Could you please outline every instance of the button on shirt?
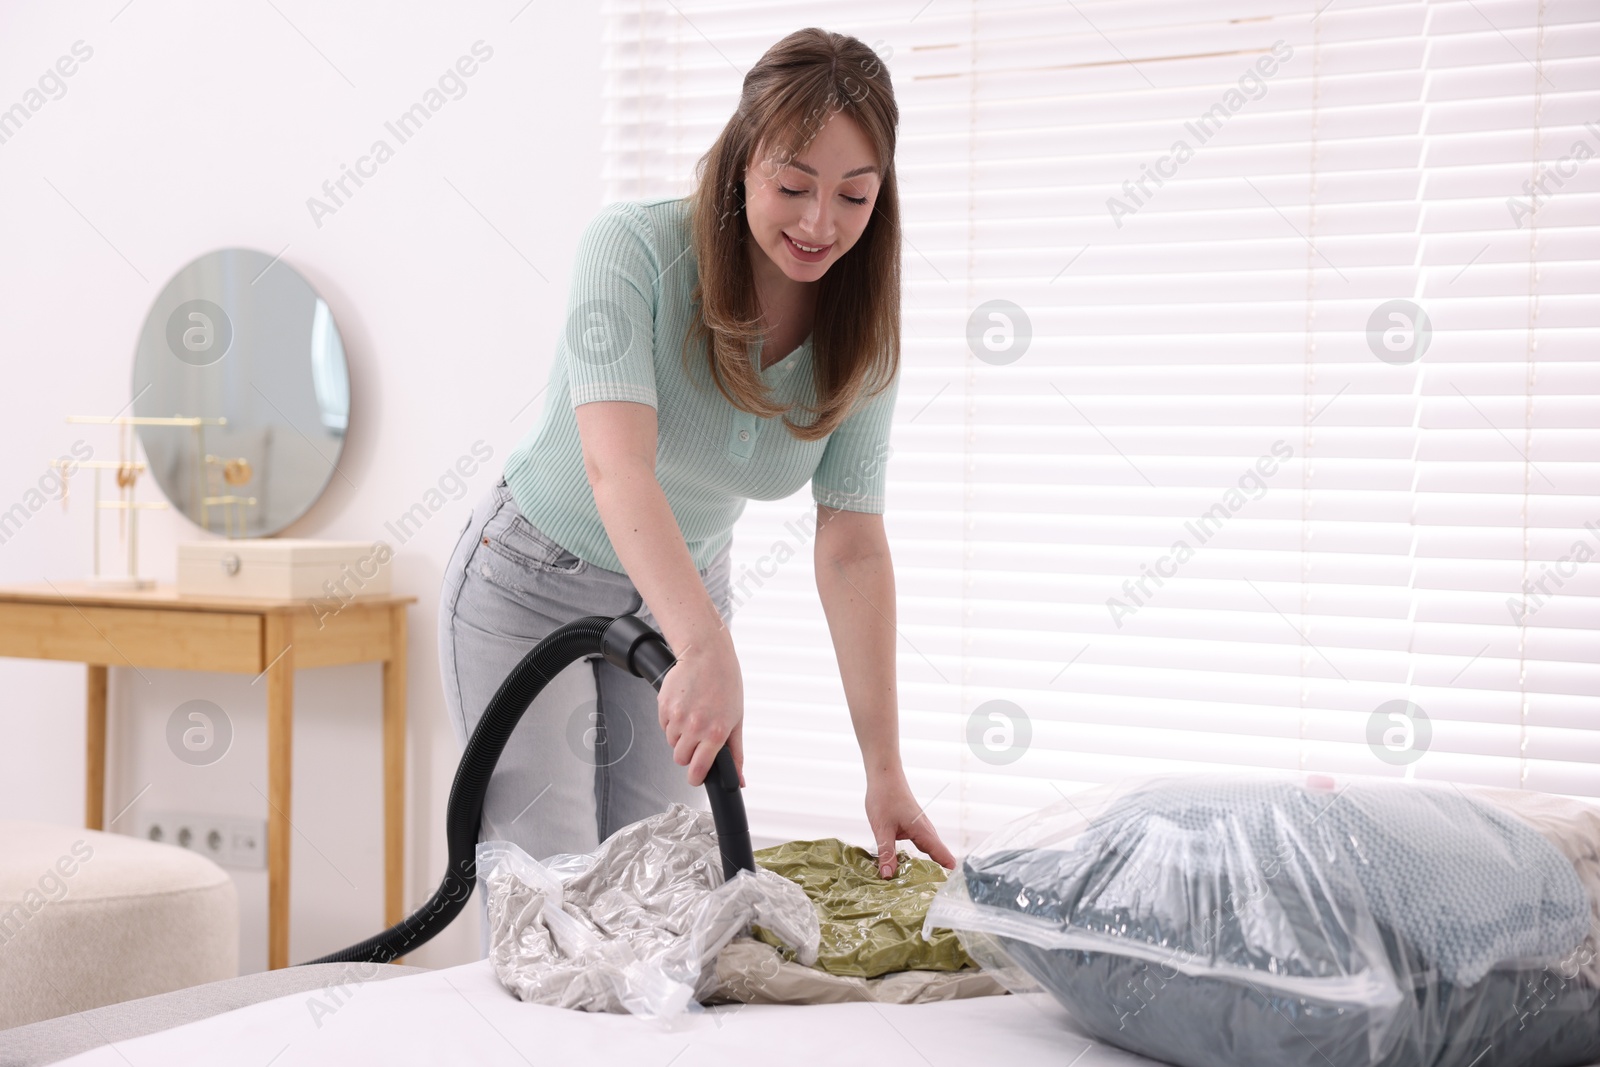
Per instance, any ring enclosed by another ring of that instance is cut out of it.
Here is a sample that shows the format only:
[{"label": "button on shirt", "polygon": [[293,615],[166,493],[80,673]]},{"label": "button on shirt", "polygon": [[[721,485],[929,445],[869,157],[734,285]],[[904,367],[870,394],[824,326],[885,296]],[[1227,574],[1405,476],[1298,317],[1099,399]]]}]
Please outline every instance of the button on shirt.
[{"label": "button on shirt", "polygon": [[[690,239],[687,197],[615,202],[600,210],[581,237],[541,419],[509,456],[503,472],[519,509],[538,528],[576,556],[604,569],[624,571],[601,522],[583,464],[574,408],[588,402],[624,399],[656,408],[658,428],[656,475],[698,570],[706,568],[728,540],[747,500],[788,498],[810,481],[815,502],[844,510],[882,514],[889,429],[900,376],[876,395],[862,396],[846,419],[825,439],[805,442],[790,435],[780,416],[766,420],[736,409],[712,383],[704,340],[690,342],[686,374],[682,354],[699,270]],[[815,404],[811,336],[792,352],[757,374],[778,401]],[[761,367],[761,344],[756,344],[751,365]],[[810,418],[804,411],[793,411],[797,422]]]}]

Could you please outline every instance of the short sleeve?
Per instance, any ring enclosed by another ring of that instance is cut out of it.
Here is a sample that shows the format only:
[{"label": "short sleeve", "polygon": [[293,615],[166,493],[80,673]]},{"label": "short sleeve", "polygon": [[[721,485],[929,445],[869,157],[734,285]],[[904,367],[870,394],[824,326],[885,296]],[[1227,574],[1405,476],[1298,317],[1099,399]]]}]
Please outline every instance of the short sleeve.
[{"label": "short sleeve", "polygon": [[829,436],[812,480],[813,498],[819,504],[842,510],[882,514],[885,508],[886,463],[889,455],[889,433],[901,376],[897,372],[888,387],[878,394],[858,401],[858,406]]},{"label": "short sleeve", "polygon": [[650,222],[636,205],[625,201],[604,206],[584,230],[577,249],[569,292],[566,317],[558,345],[567,372],[572,406],[596,401],[625,400],[657,406],[654,360],[654,326],[660,270]]}]

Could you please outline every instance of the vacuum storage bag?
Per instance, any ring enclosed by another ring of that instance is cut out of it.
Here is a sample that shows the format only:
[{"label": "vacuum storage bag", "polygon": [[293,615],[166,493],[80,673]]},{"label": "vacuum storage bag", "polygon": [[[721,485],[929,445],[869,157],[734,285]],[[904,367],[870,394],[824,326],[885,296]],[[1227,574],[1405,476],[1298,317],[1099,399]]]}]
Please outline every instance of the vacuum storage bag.
[{"label": "vacuum storage bag", "polygon": [[[789,842],[755,851],[756,864],[800,885],[816,907],[821,927],[821,941],[815,966],[833,975],[868,979],[905,970],[951,972],[976,968],[951,929],[922,934],[926,912],[940,886],[947,880],[947,872],[937,862],[898,850],[895,876],[887,879],[880,876],[876,854],[834,838]],[[781,938],[756,927],[755,937],[781,950]]]},{"label": "vacuum storage bag", "polygon": [[1600,874],[1600,818],[1579,802],[1544,797],[1535,820],[1482,790],[1378,778],[1260,774],[1161,776],[1091,789],[1004,826],[963,859],[930,906],[924,925],[955,928],[969,954],[1016,993],[1047,989],[1092,1037],[1182,1067],[1271,1067],[1299,1063],[1346,1067],[1576,1067],[1600,1060],[1600,986],[1593,980],[1600,905],[1590,888]]},{"label": "vacuum storage bag", "polygon": [[898,850],[895,876],[886,879],[880,876],[876,854],[834,838],[794,841],[754,851],[755,863],[798,884],[815,905],[822,933],[815,963],[802,966],[779,936],[754,924],[751,937],[735,937],[716,959],[719,987],[705,1003],[725,1002],[807,1004],[867,1001],[906,1004],[1008,994],[1007,988],[968,957],[953,930],[939,929],[924,937],[924,922],[929,905],[947,878],[946,870],[933,860]]},{"label": "vacuum storage bag", "polygon": [[725,881],[712,815],[675,802],[667,811],[618,829],[594,854],[554,856],[540,862],[509,841],[481,842],[477,851],[478,872],[487,893],[491,960],[503,986],[524,1001],[577,1009],[664,1017],[697,1010],[717,986],[715,960],[722,947],[756,921],[783,941],[803,964],[815,962],[821,931],[814,907],[798,884],[764,869],[742,871]]}]

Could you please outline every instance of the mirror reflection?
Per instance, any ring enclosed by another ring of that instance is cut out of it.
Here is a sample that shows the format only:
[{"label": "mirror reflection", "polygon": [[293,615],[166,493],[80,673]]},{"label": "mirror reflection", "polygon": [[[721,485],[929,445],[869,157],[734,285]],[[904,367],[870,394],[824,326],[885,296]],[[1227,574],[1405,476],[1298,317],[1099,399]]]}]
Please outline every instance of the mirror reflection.
[{"label": "mirror reflection", "polygon": [[139,336],[133,369],[133,414],[171,421],[137,427],[152,476],[172,506],[204,529],[231,537],[260,537],[279,532],[306,512],[326,487],[342,452],[349,414],[349,377],[341,335],[327,305],[300,274],[283,261],[252,249],[225,249],[202,256],[179,271],[154,302]]}]

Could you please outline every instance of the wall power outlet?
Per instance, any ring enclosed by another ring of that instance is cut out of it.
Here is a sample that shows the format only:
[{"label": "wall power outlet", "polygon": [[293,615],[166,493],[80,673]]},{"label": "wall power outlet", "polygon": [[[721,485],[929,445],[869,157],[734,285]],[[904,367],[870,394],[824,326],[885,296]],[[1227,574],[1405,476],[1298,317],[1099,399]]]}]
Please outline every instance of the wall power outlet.
[{"label": "wall power outlet", "polygon": [[151,812],[140,823],[139,836],[150,840],[179,846],[204,855],[224,867],[247,869],[265,869],[266,820],[189,813]]}]

